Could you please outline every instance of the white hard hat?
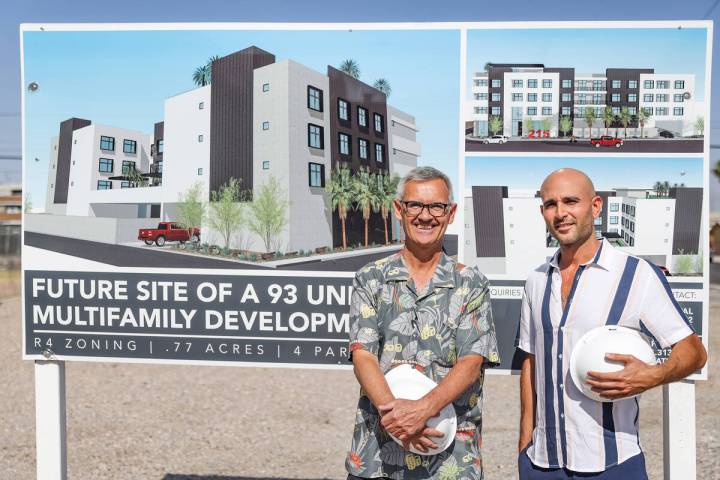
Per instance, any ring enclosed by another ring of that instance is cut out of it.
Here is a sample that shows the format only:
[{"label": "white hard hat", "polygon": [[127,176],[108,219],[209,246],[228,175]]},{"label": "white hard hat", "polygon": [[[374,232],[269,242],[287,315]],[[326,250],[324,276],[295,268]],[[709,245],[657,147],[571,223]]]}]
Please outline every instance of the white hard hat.
[{"label": "white hard hat", "polygon": [[[387,382],[394,397],[399,399],[418,400],[438,385],[435,382],[408,364],[403,364],[390,370],[385,376]],[[443,438],[430,437],[438,448],[422,452],[410,446],[410,451],[420,455],[436,455],[447,449],[454,440],[457,426],[457,420],[455,410],[451,402],[441,410],[438,415],[429,419],[427,423],[428,427],[433,428],[444,434]],[[398,444],[402,445],[402,441],[389,434]]]},{"label": "white hard hat", "polygon": [[[613,400],[601,397],[598,393],[591,390],[591,386],[586,383],[588,371],[607,373],[623,370],[624,366],[621,362],[613,362],[606,360],[605,356],[609,353],[631,355],[648,364],[654,364],[656,360],[654,351],[650,345],[650,339],[640,331],[627,327],[611,325],[605,325],[593,329],[584,334],[573,349],[570,360],[570,371],[573,381],[577,387],[585,396],[600,402],[612,402],[620,399]],[[636,395],[621,398],[632,398]]]}]

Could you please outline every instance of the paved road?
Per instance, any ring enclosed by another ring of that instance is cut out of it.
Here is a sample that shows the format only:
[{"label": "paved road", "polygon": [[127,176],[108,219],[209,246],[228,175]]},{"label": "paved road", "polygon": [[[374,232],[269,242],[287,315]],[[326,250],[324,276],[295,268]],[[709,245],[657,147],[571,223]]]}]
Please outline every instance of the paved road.
[{"label": "paved road", "polygon": [[594,152],[604,155],[618,153],[703,153],[703,139],[690,139],[634,140],[630,139],[625,141],[624,145],[620,148],[604,147],[597,148],[593,146],[586,140],[580,140],[574,144],[567,141],[549,140],[530,141],[526,140],[511,141],[505,144],[491,144],[485,145],[480,142],[466,139],[465,148],[466,152],[550,152],[581,153]]}]

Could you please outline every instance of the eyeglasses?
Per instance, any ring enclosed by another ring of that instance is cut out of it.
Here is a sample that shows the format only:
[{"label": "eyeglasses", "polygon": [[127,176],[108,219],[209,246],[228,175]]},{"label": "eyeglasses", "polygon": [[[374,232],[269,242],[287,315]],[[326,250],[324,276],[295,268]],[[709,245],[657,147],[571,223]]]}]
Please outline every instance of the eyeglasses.
[{"label": "eyeglasses", "polygon": [[446,214],[450,205],[443,203],[436,203],[426,204],[416,201],[401,201],[400,203],[404,206],[406,214],[410,216],[419,216],[426,207],[428,211],[433,217],[441,217]]}]

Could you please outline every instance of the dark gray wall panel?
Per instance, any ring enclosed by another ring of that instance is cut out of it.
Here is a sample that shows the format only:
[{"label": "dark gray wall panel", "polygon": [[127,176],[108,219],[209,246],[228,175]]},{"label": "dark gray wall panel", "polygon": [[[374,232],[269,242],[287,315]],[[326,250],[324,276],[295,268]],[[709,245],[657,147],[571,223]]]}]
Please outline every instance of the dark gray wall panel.
[{"label": "dark gray wall panel", "polygon": [[703,188],[692,188],[682,187],[670,189],[669,197],[676,198],[674,224],[673,249],[673,254],[680,254],[681,252],[687,254],[697,254],[700,236],[702,211],[703,192]]},{"label": "dark gray wall panel", "polygon": [[507,198],[508,188],[504,186],[472,186],[472,195],[476,249],[477,257],[505,257],[504,224],[503,198]]},{"label": "dark gray wall panel", "polygon": [[91,124],[91,121],[78,118],[71,118],[62,122],[61,121],[59,133],[57,163],[54,197],[54,203],[59,204],[63,204],[67,203],[72,149],[72,135],[75,130],[82,128]]}]

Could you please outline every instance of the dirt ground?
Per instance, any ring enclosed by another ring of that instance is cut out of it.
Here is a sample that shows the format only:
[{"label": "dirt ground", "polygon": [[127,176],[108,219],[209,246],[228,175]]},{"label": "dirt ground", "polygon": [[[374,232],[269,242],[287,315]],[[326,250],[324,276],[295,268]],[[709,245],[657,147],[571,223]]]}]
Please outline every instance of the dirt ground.
[{"label": "dirt ground", "polygon": [[[307,479],[344,478],[343,460],[349,444],[358,387],[351,371],[303,370],[67,362],[66,366],[68,471],[70,479],[224,480],[298,478]],[[0,276],[0,383],[3,389],[0,405],[0,478],[30,479],[35,477],[34,393],[33,362],[21,360],[20,301],[17,275]],[[518,413],[518,376],[487,376],[484,416],[483,460],[487,479],[515,478]],[[718,372],[719,335],[711,336],[710,381],[697,383],[697,470],[699,479],[720,478],[720,416],[717,412],[720,384]],[[641,397],[641,433],[651,479],[662,479],[662,392],[658,388]],[[720,314],[720,287],[711,287],[712,319]]]}]

